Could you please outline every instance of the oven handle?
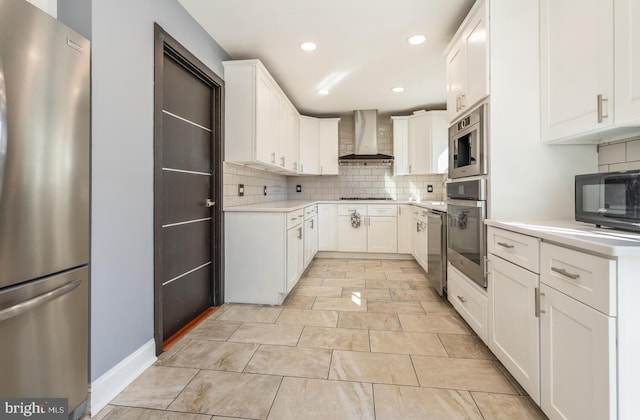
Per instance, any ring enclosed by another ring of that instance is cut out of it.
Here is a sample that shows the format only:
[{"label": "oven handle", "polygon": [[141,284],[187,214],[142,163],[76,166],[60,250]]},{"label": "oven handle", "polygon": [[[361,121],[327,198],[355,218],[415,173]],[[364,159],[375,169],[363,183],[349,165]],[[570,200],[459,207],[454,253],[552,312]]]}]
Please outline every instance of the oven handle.
[{"label": "oven handle", "polygon": [[456,199],[447,199],[446,202],[447,205],[453,205],[463,207],[467,207],[480,208],[484,207],[485,203],[485,201],[466,200]]}]

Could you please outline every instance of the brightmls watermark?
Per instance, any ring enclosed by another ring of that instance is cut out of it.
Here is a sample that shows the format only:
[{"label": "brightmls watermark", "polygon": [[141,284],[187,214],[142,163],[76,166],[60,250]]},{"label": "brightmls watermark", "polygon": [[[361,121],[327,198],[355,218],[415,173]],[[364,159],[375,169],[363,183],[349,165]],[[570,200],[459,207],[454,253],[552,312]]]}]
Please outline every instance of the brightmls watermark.
[{"label": "brightmls watermark", "polygon": [[0,420],[28,419],[47,420],[68,420],[68,398],[0,398]]}]

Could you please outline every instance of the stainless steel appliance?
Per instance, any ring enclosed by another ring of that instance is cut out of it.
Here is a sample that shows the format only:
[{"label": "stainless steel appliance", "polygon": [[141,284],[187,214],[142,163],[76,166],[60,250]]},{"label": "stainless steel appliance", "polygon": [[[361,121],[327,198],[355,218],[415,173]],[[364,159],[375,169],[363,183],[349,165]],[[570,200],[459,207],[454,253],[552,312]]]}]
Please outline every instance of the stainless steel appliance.
[{"label": "stainless steel appliance", "polygon": [[68,398],[70,417],[77,418],[83,414],[88,387],[88,315],[90,112],[90,43],[48,15],[25,1],[0,0],[0,338],[0,396],[22,398]]},{"label": "stainless steel appliance", "polygon": [[604,226],[620,229],[640,232],[640,171],[621,171],[617,172],[598,173],[575,176],[575,220],[584,222],[592,223],[599,227]]},{"label": "stainless steel appliance", "polygon": [[452,179],[480,175],[485,175],[488,173],[487,160],[487,128],[488,104],[482,104],[481,106],[473,110],[449,128],[449,178]]},{"label": "stainless steel appliance", "polygon": [[446,294],[447,278],[446,270],[447,254],[447,232],[446,225],[447,213],[430,209],[427,213],[427,231],[428,271],[427,276],[431,284],[442,297]]},{"label": "stainless steel appliance", "polygon": [[451,182],[446,185],[447,195],[447,258],[449,262],[481,287],[486,288],[487,284],[486,277],[486,238],[484,222],[486,215],[486,179],[475,179],[466,181]]}]

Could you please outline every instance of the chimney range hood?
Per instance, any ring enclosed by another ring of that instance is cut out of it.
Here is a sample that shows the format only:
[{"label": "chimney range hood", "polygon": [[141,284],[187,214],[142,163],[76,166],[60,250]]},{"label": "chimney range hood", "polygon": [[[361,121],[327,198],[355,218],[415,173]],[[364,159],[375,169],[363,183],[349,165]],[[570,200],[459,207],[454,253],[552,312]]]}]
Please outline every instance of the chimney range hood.
[{"label": "chimney range hood", "polygon": [[394,157],[392,156],[378,153],[377,138],[377,110],[358,110],[354,112],[355,132],[355,153],[339,157],[340,164],[365,164],[369,163],[382,164],[389,164],[393,162]]}]

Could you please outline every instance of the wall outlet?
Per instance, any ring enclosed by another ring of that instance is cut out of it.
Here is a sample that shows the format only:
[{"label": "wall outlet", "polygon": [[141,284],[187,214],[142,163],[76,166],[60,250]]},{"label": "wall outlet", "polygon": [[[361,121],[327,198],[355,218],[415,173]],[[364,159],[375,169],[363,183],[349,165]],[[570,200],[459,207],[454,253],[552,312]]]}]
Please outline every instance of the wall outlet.
[{"label": "wall outlet", "polygon": [[302,191],[301,185],[296,185],[296,192],[298,192],[298,193]]},{"label": "wall outlet", "polygon": [[238,196],[244,196],[244,184],[238,184]]},{"label": "wall outlet", "polygon": [[263,195],[266,196],[267,194],[267,186],[264,186],[263,189]]},{"label": "wall outlet", "polygon": [[427,185],[427,192],[429,193],[433,193],[434,189],[433,191],[433,185]]}]

